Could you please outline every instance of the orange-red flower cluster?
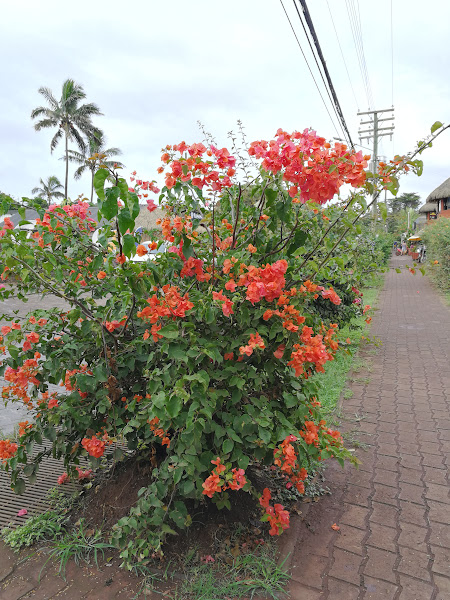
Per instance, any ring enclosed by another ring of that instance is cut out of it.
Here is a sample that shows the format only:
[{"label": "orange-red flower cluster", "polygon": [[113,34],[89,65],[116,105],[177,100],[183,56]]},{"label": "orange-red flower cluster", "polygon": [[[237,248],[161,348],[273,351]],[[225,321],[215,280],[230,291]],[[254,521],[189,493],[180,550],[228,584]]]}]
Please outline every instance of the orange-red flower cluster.
[{"label": "orange-red flower cluster", "polygon": [[328,290],[323,290],[322,293],[322,297],[330,300],[333,304],[338,305],[342,304],[341,303],[341,299],[331,286]]},{"label": "orange-red flower cluster", "polygon": [[124,326],[126,322],[127,318],[125,315],[121,321],[116,320],[110,321],[105,321],[104,324],[105,328],[110,332],[112,332],[119,328]]},{"label": "orange-red flower cluster", "polygon": [[[232,183],[231,177],[235,174],[235,159],[226,148],[219,149],[213,146],[207,147],[200,143],[193,144],[189,146],[184,142],[172,146],[167,146],[161,158],[162,162],[170,166],[170,171],[166,171],[165,180],[166,186],[170,189],[175,186],[177,181],[190,182],[195,186],[202,189],[206,186],[211,190],[220,192],[225,187],[231,187]],[[175,153],[179,153],[179,157],[175,158]],[[207,159],[203,159],[206,153]]]},{"label": "orange-red flower cluster", "polygon": [[92,371],[87,371],[87,365],[83,363],[78,369],[68,370],[66,371],[65,376],[64,382],[60,384],[65,387],[67,391],[72,391],[76,389],[74,385],[71,381],[71,378],[75,375],[79,373],[85,373],[92,376]]},{"label": "orange-red flower cluster", "polygon": [[167,445],[168,449],[170,446],[170,439],[165,431],[161,428],[157,427],[159,423],[159,419],[158,417],[154,417],[151,421],[149,421],[150,428],[155,436],[160,437],[162,445]]},{"label": "orange-red flower cluster", "polygon": [[306,479],[307,475],[306,469],[302,468],[298,471],[297,454],[291,442],[297,441],[297,438],[293,435],[289,435],[274,451],[274,463],[279,467],[282,472],[286,473],[290,477],[290,482],[285,486],[290,489],[294,483],[299,493],[303,494],[305,490],[303,481]]},{"label": "orange-red flower cluster", "polygon": [[2,388],[2,397],[5,399],[9,397],[20,398],[30,410],[32,407],[32,402],[28,392],[29,385],[39,385],[39,382],[36,376],[38,369],[38,364],[36,358],[32,359],[26,359],[21,367],[14,369],[8,366],[5,372],[4,378],[10,385],[6,386]]},{"label": "orange-red flower cluster", "polygon": [[26,432],[27,430],[32,428],[33,426],[33,424],[29,424],[28,419],[27,421],[19,422],[19,437],[23,436]]},{"label": "orange-red flower cluster", "polygon": [[242,355],[246,354],[248,357],[252,354],[254,349],[257,348],[264,349],[265,345],[263,340],[257,331],[255,334],[251,334],[247,345],[239,347],[240,354]]},{"label": "orange-red flower cluster", "polygon": [[245,470],[238,468],[233,468],[231,472],[232,476],[230,480],[221,479],[220,475],[226,471],[227,467],[221,463],[221,459],[218,457],[210,462],[216,466],[216,467],[202,485],[203,489],[202,493],[210,498],[212,498],[215,493],[230,489],[236,491],[241,489],[246,485],[247,481],[245,478]]},{"label": "orange-red flower cluster", "polygon": [[313,131],[307,129],[302,132],[294,132],[290,134],[278,128],[276,139],[269,142],[263,140],[254,142],[250,145],[249,154],[262,161],[262,167],[267,171],[275,174],[281,172],[285,181],[292,184],[289,190],[289,195],[296,201],[305,202],[309,199],[322,204],[333,198],[343,184],[348,183],[355,187],[363,185],[366,178],[364,170],[367,166],[368,156],[364,156],[361,152],[355,153],[348,150],[346,146],[340,143],[335,143],[333,148]]},{"label": "orange-red flower cluster", "polygon": [[245,286],[247,289],[246,296],[249,301],[253,304],[264,298],[270,302],[282,295],[285,284],[285,280],[284,275],[286,272],[288,265],[287,261],[283,259],[277,261],[271,265],[268,264],[260,268],[253,266],[247,267],[247,273],[242,273],[237,283],[238,286]]},{"label": "orange-red flower cluster", "polygon": [[184,265],[180,273],[181,278],[192,276],[196,275],[196,279],[200,282],[207,281],[211,278],[211,275],[203,272],[203,262],[201,259],[190,257],[189,259],[185,260]]},{"label": "orange-red flower cluster", "polygon": [[95,435],[90,438],[83,438],[81,443],[83,447],[88,453],[90,455],[94,457],[99,458],[103,456],[106,444],[106,440],[104,439],[102,440],[97,438]]},{"label": "orange-red flower cluster", "polygon": [[151,298],[147,299],[148,306],[137,313],[138,317],[152,324],[151,332],[146,331],[143,338],[147,340],[151,333],[155,342],[164,337],[157,333],[162,326],[159,322],[161,318],[167,317],[176,318],[184,318],[187,311],[193,308],[194,304],[190,302],[188,292],[182,296],[180,295],[177,287],[168,285],[161,287],[165,297],[160,299],[155,293]]},{"label": "orange-red flower cluster", "polygon": [[265,488],[262,495],[259,500],[260,505],[264,508],[265,512],[266,520],[268,520],[271,527],[268,533],[272,536],[281,534],[283,530],[289,528],[289,514],[281,504],[275,504],[273,507],[270,505],[271,495],[269,488]]},{"label": "orange-red flower cluster", "polygon": [[317,371],[324,372],[323,366],[326,362],[334,358],[332,353],[328,351],[322,335],[318,335],[314,336],[312,328],[304,326],[300,338],[302,344],[294,344],[295,349],[291,354],[291,359],[287,364],[295,369],[295,375],[299,376],[304,373],[304,363],[314,364]]},{"label": "orange-red flower cluster", "polygon": [[222,309],[224,316],[229,316],[234,313],[233,308],[233,303],[229,298],[225,296],[222,290],[219,291],[221,292],[212,292],[213,298],[213,300],[216,300],[222,302]]},{"label": "orange-red flower cluster", "polygon": [[13,457],[16,453],[18,448],[17,444],[12,442],[8,439],[4,440],[0,440],[0,459],[3,462]]}]

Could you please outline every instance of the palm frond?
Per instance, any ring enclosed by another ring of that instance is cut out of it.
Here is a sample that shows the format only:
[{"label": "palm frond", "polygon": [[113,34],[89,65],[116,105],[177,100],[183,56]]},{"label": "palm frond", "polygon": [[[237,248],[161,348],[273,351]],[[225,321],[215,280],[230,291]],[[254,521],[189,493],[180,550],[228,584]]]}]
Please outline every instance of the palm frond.
[{"label": "palm frond", "polygon": [[45,129],[53,127],[57,127],[58,123],[57,121],[51,118],[47,118],[40,121],[34,124],[34,127],[36,131],[40,131],[41,129]]},{"label": "palm frond", "polygon": [[84,104],[78,107],[77,113],[81,116],[80,117],[91,119],[90,118],[95,115],[101,116],[103,115],[97,105],[93,103],[87,103],[89,104]]},{"label": "palm frond", "polygon": [[[68,152],[68,156],[69,162],[78,164],[82,164],[87,161],[88,156],[87,158],[86,154],[70,149]],[[66,158],[67,157],[63,156],[58,160],[65,160]]]},{"label": "palm frond", "polygon": [[38,195],[45,194],[44,190],[42,188],[36,187],[37,188],[33,188],[31,192],[33,196],[34,195]]},{"label": "palm frond", "polygon": [[80,133],[77,128],[72,125],[71,124],[70,131],[70,136],[75,142],[78,146],[81,152],[85,153],[86,151],[86,143],[84,139]]},{"label": "palm frond", "polygon": [[122,155],[122,151],[118,148],[112,147],[114,148],[105,149],[103,150],[102,148],[102,153],[103,153],[108,157],[110,157]]},{"label": "palm frond", "polygon": [[58,108],[59,105],[58,102],[53,95],[52,91],[49,88],[45,87],[40,87],[38,91],[46,100],[54,110]]},{"label": "palm frond", "polygon": [[52,139],[51,142],[50,147],[52,153],[56,147],[63,136],[63,130],[60,128],[59,128]]},{"label": "palm frond", "polygon": [[65,107],[73,109],[77,107],[78,102],[86,97],[83,87],[79,84],[75,83],[73,79],[67,79],[63,84],[62,88],[61,103]]},{"label": "palm frond", "polygon": [[74,173],[74,178],[75,180],[79,180],[82,176],[88,167],[88,165],[86,164],[82,164]]},{"label": "palm frond", "polygon": [[58,177],[53,175],[54,176],[49,176],[47,182],[48,187],[54,189],[52,190],[56,190],[59,188],[63,189],[64,187],[61,183]]},{"label": "palm frond", "polygon": [[49,118],[54,115],[54,111],[53,111],[47,107],[40,106],[36,108],[31,112],[31,118],[33,119],[39,117],[43,115]]}]

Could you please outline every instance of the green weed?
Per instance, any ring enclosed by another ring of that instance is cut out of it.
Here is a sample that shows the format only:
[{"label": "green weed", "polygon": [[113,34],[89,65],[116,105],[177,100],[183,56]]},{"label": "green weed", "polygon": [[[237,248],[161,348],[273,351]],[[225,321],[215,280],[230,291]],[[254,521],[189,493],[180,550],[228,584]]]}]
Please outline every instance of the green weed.
[{"label": "green weed", "polygon": [[60,539],[56,539],[53,546],[50,551],[48,559],[45,564],[52,560],[59,562],[58,574],[65,579],[65,573],[67,564],[70,559],[73,559],[77,565],[83,562],[90,565],[92,560],[98,568],[98,559],[100,555],[104,558],[104,553],[106,549],[113,548],[111,544],[103,541],[101,530],[86,529],[83,521],[81,520],[76,528],[69,531]]},{"label": "green weed", "polygon": [[253,598],[258,594],[276,600],[287,594],[285,590],[289,577],[281,565],[277,565],[275,547],[270,544],[261,548],[258,552],[239,555],[235,557],[230,556],[225,559],[219,559],[213,563],[194,565],[189,565],[184,574],[184,580],[170,600],[223,600],[227,598]]}]

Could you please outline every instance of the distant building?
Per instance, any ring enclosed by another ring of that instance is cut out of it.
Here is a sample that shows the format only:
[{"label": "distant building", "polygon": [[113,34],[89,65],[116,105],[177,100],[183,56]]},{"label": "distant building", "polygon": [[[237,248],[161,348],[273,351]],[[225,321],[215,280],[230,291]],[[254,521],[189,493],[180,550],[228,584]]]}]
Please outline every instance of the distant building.
[{"label": "distant building", "polygon": [[425,215],[427,224],[430,221],[441,217],[450,218],[450,178],[448,178],[432,192],[428,196],[425,204],[417,210],[421,215]]}]

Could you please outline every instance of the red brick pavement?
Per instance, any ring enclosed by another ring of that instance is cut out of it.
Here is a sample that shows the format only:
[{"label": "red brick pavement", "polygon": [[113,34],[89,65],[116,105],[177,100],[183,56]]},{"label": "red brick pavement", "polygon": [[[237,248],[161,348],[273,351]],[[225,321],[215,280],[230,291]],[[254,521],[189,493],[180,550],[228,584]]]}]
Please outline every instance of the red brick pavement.
[{"label": "red brick pavement", "polygon": [[[285,550],[293,550],[288,558],[293,578],[290,590],[292,600],[450,600],[450,496],[449,492],[450,432],[450,312],[424,276],[404,272],[397,274],[393,268],[387,276],[371,331],[383,343],[375,352],[369,348],[362,352],[370,365],[363,383],[355,382],[348,387],[353,391],[352,398],[343,401],[343,429],[365,446],[354,451],[362,463],[358,471],[349,466],[344,471],[333,465],[329,470],[328,479],[334,494],[311,506],[301,522],[293,523],[292,534],[285,541]],[[392,266],[409,264],[406,257],[393,259]],[[341,528],[336,532],[330,528],[335,521]]]}]

